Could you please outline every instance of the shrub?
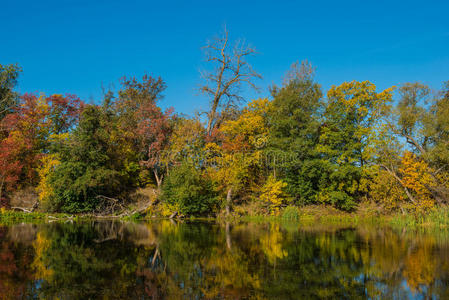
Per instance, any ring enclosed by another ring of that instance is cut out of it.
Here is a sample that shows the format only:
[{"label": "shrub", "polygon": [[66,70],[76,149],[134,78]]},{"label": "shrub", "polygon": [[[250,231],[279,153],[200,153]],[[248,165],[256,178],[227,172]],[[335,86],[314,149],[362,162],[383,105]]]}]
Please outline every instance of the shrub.
[{"label": "shrub", "polygon": [[292,221],[298,221],[299,219],[299,212],[297,207],[293,206],[287,206],[282,212],[282,216],[281,214],[282,219]]},{"label": "shrub", "polygon": [[211,180],[203,175],[201,171],[188,164],[183,164],[171,170],[162,187],[162,201],[180,213],[186,215],[202,215],[209,214],[215,211],[218,205],[218,196]]},{"label": "shrub", "polygon": [[43,199],[48,198],[47,205],[50,210],[73,213],[103,210],[101,198],[118,198],[127,192],[133,185],[131,175],[136,173],[136,164],[127,164],[123,162],[119,146],[112,138],[115,133],[109,113],[100,107],[90,105],[85,108],[80,118],[79,124],[72,134],[65,139],[60,147],[57,157],[60,163],[48,161],[50,164],[48,172],[43,168],[41,173],[45,180],[41,185],[41,192],[45,191]]},{"label": "shrub", "polygon": [[53,189],[53,193],[48,204],[48,208],[52,211],[59,211],[71,213],[86,212],[95,210],[99,203],[98,196],[115,197],[121,192],[121,178],[118,172],[113,170],[103,168],[93,169],[87,167],[81,163],[67,162],[59,165],[49,178],[50,183]]},{"label": "shrub", "polygon": [[278,213],[281,206],[285,204],[287,196],[284,190],[287,184],[281,180],[277,180],[271,175],[267,180],[267,181],[262,188],[262,192],[260,198],[263,203],[267,205],[271,214],[273,215]]}]

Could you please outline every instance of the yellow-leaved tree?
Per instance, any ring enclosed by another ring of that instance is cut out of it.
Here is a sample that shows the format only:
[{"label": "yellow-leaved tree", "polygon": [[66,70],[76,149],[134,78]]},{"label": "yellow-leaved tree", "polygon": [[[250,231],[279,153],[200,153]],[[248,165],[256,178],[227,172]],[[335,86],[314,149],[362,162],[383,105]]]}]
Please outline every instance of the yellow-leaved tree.
[{"label": "yellow-leaved tree", "polygon": [[379,170],[376,176],[374,177],[370,187],[371,191],[370,193],[374,200],[380,203],[388,210],[394,210],[401,209],[404,213],[404,209],[412,211],[414,213],[420,214],[425,212],[434,207],[435,201],[432,190],[436,183],[434,177],[431,175],[433,171],[425,161],[409,151],[405,151],[399,159],[395,168],[391,165],[383,165],[383,168]]},{"label": "yellow-leaved tree", "polygon": [[281,180],[276,180],[275,176],[270,176],[264,185],[262,186],[261,191],[260,199],[268,208],[270,214],[275,215],[279,213],[280,209],[287,201],[287,196],[284,190],[287,186],[287,184]]},{"label": "yellow-leaved tree", "polygon": [[233,195],[238,193],[245,188],[253,188],[258,185],[260,180],[262,163],[262,148],[266,143],[268,136],[268,129],[266,123],[266,115],[271,104],[268,99],[257,99],[249,103],[243,110],[239,117],[235,120],[226,121],[220,128],[219,132],[220,140],[206,144],[206,153],[208,153],[208,172],[213,179],[217,182],[221,191],[226,194],[226,213],[229,214],[231,207]]},{"label": "yellow-leaved tree", "polygon": [[60,164],[57,154],[48,154],[50,155],[43,156],[40,161],[42,165],[37,169],[40,181],[36,189],[38,193],[39,197],[40,206],[45,209],[50,209],[50,200],[53,194],[53,190],[51,185],[49,182],[49,177],[56,166]]},{"label": "yellow-leaved tree", "polygon": [[430,173],[428,164],[423,160],[418,158],[412,153],[407,151],[403,155],[399,171],[402,175],[402,180],[404,187],[408,189],[413,194],[412,203],[412,207],[416,213],[421,213],[426,211],[434,206],[434,200],[429,189],[435,183]]},{"label": "yellow-leaved tree", "polygon": [[[53,189],[50,183],[50,177],[52,173],[55,169],[60,163],[60,158],[58,154],[52,153],[54,154],[46,154],[40,158],[40,165],[37,169],[38,176],[39,182],[36,188],[39,198],[39,206],[45,210],[51,210],[51,198],[53,195]],[[55,145],[60,145],[65,142],[69,139],[70,134],[66,132],[67,133],[53,134],[49,136],[49,142]]]}]

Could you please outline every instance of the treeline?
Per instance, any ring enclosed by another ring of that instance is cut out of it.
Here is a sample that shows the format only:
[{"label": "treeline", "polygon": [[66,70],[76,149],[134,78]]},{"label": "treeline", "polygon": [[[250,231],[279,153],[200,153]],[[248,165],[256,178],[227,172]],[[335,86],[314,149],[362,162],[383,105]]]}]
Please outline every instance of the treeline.
[{"label": "treeline", "polygon": [[74,95],[18,95],[14,90],[20,70],[16,65],[0,65],[0,196],[3,205],[8,206],[18,190],[33,189],[39,200],[35,205],[41,210],[72,213],[114,211],[127,205],[136,189],[153,188],[158,196],[153,208],[165,216],[175,212],[185,215],[212,215],[233,210],[244,213],[250,211],[261,214],[277,214],[283,207],[316,204],[327,204],[346,211],[354,210],[363,201],[375,202],[382,210],[424,213],[435,206],[446,204],[449,198],[449,82],[445,83],[441,91],[432,92],[429,87],[420,83],[407,83],[378,92],[374,83],[353,81],[334,86],[325,94],[314,78],[313,69],[309,63],[294,64],[281,85],[270,87],[271,97],[253,100],[244,106],[239,91],[243,85],[254,86],[259,76],[246,61],[255,51],[241,43],[230,49],[226,33],[206,45],[206,53],[212,71],[203,73],[204,83],[200,90],[210,97],[210,110],[195,117],[186,117],[159,107],[166,85],[162,79],[146,75],[141,79],[122,78],[118,92],[106,92],[101,104],[87,104]]}]

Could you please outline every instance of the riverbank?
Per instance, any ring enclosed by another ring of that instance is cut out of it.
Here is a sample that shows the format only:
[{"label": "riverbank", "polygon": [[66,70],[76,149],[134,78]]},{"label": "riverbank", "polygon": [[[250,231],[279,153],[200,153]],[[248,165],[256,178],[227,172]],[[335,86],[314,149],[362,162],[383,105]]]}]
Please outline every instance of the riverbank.
[{"label": "riverbank", "polygon": [[[449,228],[449,207],[440,207],[430,211],[426,215],[404,214],[395,213],[393,214],[382,214],[375,210],[365,206],[361,207],[356,211],[351,213],[338,210],[334,208],[326,206],[307,206],[302,208],[294,207],[286,207],[276,215],[251,215],[233,214],[228,217],[221,215],[214,217],[185,217],[180,219],[185,220],[200,220],[224,222],[236,223],[241,222],[286,222],[297,223],[305,226],[309,226],[323,224],[334,225],[387,225],[397,227],[420,228]],[[159,216],[140,214],[121,216],[104,216],[89,214],[73,214],[33,212],[29,213],[2,209],[0,212],[0,225],[5,224],[5,225],[17,223],[41,223],[61,221],[71,221],[99,219],[115,219],[125,221],[146,221],[163,218]]]},{"label": "riverbank", "polygon": [[1,209],[0,212],[0,225],[7,225],[19,223],[42,223],[58,221],[77,220],[83,217],[80,216],[65,214],[58,213],[52,214],[40,212],[29,212],[31,213],[9,210]]},{"label": "riverbank", "polygon": [[357,225],[365,224],[374,225],[387,225],[395,227],[424,228],[449,228],[449,207],[438,207],[424,214],[402,213],[382,213],[370,206],[362,205],[355,212],[346,212],[327,206],[319,206],[313,205],[300,208],[296,207],[287,207],[276,216],[244,215],[231,217],[231,221],[248,221],[259,222],[274,221],[279,222],[292,221],[297,222],[303,225],[308,226],[316,224]]}]

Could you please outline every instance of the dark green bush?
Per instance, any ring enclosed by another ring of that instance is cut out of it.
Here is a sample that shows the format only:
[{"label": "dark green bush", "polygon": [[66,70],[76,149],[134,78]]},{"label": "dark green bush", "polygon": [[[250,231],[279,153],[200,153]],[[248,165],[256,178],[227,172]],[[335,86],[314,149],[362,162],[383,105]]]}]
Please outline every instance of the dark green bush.
[{"label": "dark green bush", "polygon": [[101,196],[117,198],[132,187],[129,173],[125,170],[118,153],[119,145],[111,142],[111,121],[106,113],[96,106],[87,106],[82,113],[78,126],[59,152],[62,162],[51,174],[49,180],[53,193],[48,204],[50,210],[53,211],[73,213],[95,211],[99,206]]},{"label": "dark green bush", "polygon": [[212,181],[201,173],[201,171],[187,164],[183,164],[171,170],[162,187],[162,201],[179,209],[178,213],[186,215],[205,215],[213,213],[216,209],[218,205],[218,196],[214,188]]},{"label": "dark green bush", "polygon": [[117,171],[103,168],[92,169],[87,167],[81,163],[71,162],[65,162],[59,166],[52,174],[50,178],[50,184],[52,185],[54,194],[50,200],[49,207],[50,211],[58,211],[72,213],[86,212],[95,210],[98,206],[99,200],[98,196],[115,197],[120,194],[121,177]]}]

